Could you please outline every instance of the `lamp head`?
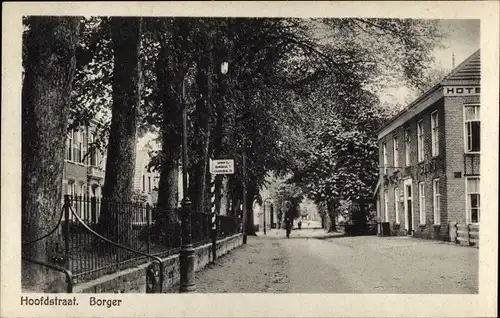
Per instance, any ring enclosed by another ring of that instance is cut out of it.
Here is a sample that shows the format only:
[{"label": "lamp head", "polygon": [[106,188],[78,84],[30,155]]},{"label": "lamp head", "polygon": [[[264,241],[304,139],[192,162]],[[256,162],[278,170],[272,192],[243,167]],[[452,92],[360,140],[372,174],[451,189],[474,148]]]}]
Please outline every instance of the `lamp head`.
[{"label": "lamp head", "polygon": [[225,61],[223,63],[222,61],[220,68],[221,66],[220,72],[221,70],[221,73],[225,75],[226,74],[228,73],[229,65],[229,63]]}]

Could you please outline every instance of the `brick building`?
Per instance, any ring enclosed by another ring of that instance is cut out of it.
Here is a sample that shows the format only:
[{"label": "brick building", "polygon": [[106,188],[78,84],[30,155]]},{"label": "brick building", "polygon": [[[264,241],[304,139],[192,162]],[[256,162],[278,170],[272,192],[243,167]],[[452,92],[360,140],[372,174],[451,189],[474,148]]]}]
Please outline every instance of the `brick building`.
[{"label": "brick building", "polygon": [[80,215],[93,221],[97,220],[98,206],[96,200],[100,198],[105,175],[105,164],[106,160],[105,156],[98,151],[90,151],[90,146],[94,141],[97,136],[95,121],[91,121],[89,125],[85,125],[77,128],[69,133],[66,140],[65,157],[65,161],[63,173],[63,195],[68,194],[74,197],[86,197],[92,200],[92,207],[82,207],[74,203],[74,207],[78,212],[83,211]]},{"label": "brick building", "polygon": [[[97,136],[95,121],[91,121],[89,125],[82,126],[69,133],[66,141],[65,160],[63,175],[63,195],[68,194],[74,197],[84,197],[91,203],[83,204],[74,204],[74,208],[79,215],[93,222],[97,221],[100,209],[99,202],[102,196],[102,189],[105,179],[105,172],[106,158],[105,154],[90,147]],[[151,204],[156,203],[157,199],[157,191],[159,180],[159,172],[155,171],[147,171],[146,167],[149,162],[150,157],[144,140],[139,140],[137,150],[134,181],[134,190],[136,194],[141,194],[145,201]]]},{"label": "brick building", "polygon": [[379,228],[379,233],[394,235],[412,235],[416,237],[452,241],[463,235],[469,239],[472,229],[476,229],[478,239],[480,216],[479,166],[480,162],[480,51],[477,51],[452,71],[439,83],[427,91],[404,109],[382,127],[378,134],[380,177],[376,192],[378,219],[386,225]]}]

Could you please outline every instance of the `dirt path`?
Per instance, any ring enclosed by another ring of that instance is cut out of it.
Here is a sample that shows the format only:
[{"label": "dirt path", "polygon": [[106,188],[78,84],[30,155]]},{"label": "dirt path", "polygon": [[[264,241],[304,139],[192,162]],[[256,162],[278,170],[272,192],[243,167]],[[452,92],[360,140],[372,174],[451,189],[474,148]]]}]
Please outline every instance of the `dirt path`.
[{"label": "dirt path", "polygon": [[272,236],[262,237],[257,238],[248,236],[247,246],[242,246],[219,259],[215,265],[208,265],[206,269],[197,273],[195,279],[197,292],[202,293],[282,293],[287,292],[289,279],[286,274],[285,265],[286,259],[285,252],[279,244],[279,240]]}]

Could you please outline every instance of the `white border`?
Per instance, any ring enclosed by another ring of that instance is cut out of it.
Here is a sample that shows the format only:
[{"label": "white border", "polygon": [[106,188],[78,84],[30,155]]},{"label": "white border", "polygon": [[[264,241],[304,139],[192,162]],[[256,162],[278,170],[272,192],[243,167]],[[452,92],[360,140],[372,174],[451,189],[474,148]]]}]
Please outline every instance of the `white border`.
[{"label": "white border", "polygon": [[[13,317],[67,317],[155,316],[170,317],[188,316],[205,317],[209,316],[226,317],[330,317],[334,316],[377,317],[397,316],[402,317],[417,317],[496,316],[497,287],[498,215],[494,213],[483,215],[480,242],[479,295],[393,295],[387,294],[353,295],[349,294],[333,295],[326,294],[316,295],[229,294],[217,295],[106,295],[106,297],[124,299],[124,304],[121,308],[112,310],[93,308],[84,304],[76,311],[69,308],[28,308],[19,306],[19,293],[20,269],[18,230],[20,226],[20,109],[20,16],[32,14],[59,15],[123,15],[248,16],[293,16],[297,17],[322,16],[350,17],[354,16],[373,17],[452,18],[481,18],[481,44],[482,74],[481,103],[484,107],[481,117],[489,119],[482,126],[482,145],[488,144],[481,157],[482,209],[495,212],[498,208],[498,91],[499,83],[498,79],[499,3],[495,1],[367,2],[228,2],[185,2],[141,3],[97,2],[3,3],[2,44],[2,164],[2,204],[1,244],[2,282],[0,316]],[[87,295],[80,295],[79,299],[85,299]]]}]

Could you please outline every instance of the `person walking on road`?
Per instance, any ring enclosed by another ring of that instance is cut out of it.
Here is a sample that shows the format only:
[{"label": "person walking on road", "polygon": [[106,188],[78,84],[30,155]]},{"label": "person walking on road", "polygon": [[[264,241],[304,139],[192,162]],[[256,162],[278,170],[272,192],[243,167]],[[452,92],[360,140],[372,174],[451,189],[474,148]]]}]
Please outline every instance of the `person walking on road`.
[{"label": "person walking on road", "polygon": [[293,217],[292,212],[293,214],[291,203],[287,201],[285,204],[284,219],[284,223],[286,231],[286,237],[289,238],[290,236],[291,231],[293,227]]}]

